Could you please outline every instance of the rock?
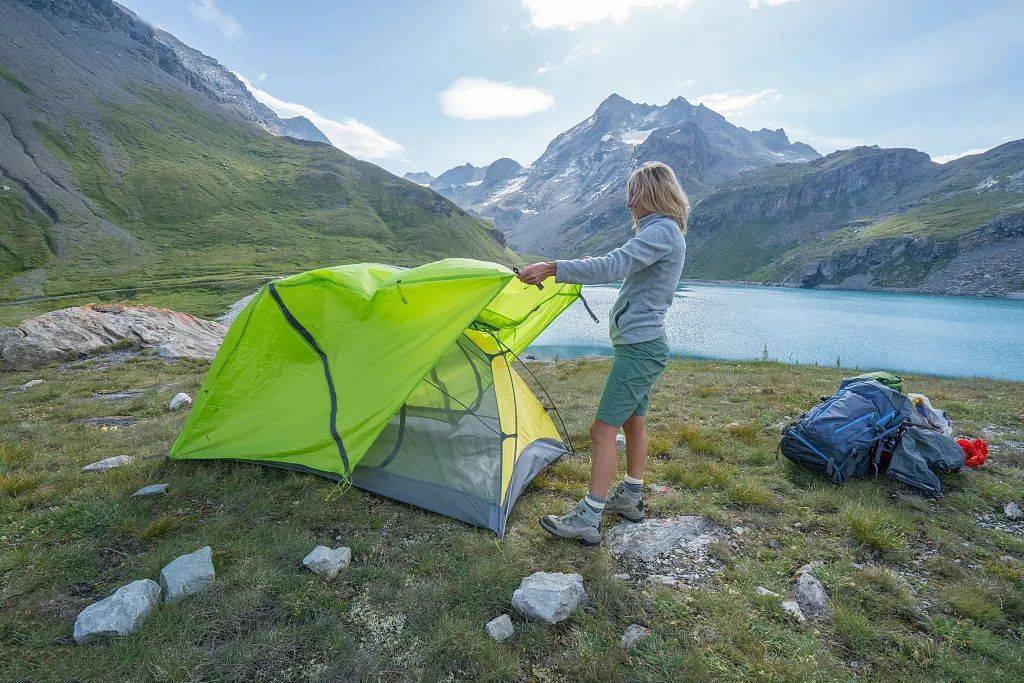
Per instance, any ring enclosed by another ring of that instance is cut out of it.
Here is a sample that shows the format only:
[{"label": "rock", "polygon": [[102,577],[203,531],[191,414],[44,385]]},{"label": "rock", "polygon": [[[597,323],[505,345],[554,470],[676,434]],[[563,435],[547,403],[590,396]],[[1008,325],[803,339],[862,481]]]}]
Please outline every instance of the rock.
[{"label": "rock", "polygon": [[174,603],[188,596],[201,592],[215,580],[215,573],[212,561],[212,550],[210,546],[206,546],[194,552],[180,556],[166,565],[160,572],[160,585],[163,590],[165,602]]},{"label": "rock", "polygon": [[759,586],[755,588],[755,593],[760,596],[780,598],[782,595],[763,587]]},{"label": "rock", "polygon": [[50,312],[27,320],[15,327],[0,329],[0,371],[22,371],[109,351],[116,345],[126,342],[137,348],[153,350],[163,357],[170,359],[182,358],[212,360],[227,329],[219,323],[208,321],[183,313],[146,306],[131,306],[120,304],[90,304]]},{"label": "rock", "polygon": [[820,620],[828,616],[828,609],[827,594],[822,583],[810,573],[801,573],[798,577],[794,588],[793,597],[799,606],[801,612],[808,620]]},{"label": "rock", "polygon": [[177,410],[187,405],[192,405],[192,399],[187,393],[179,392],[170,400],[168,408],[172,411]]},{"label": "rock", "polygon": [[1003,511],[1006,518],[1015,521],[1024,519],[1024,512],[1016,502],[1009,502],[1004,507]]},{"label": "rock", "polygon": [[81,471],[86,472],[100,471],[117,468],[131,464],[134,460],[133,456],[125,455],[121,455],[107,458],[84,466]]},{"label": "rock", "polygon": [[616,448],[619,452],[625,450],[626,444],[626,440],[624,434],[618,433],[615,438]]},{"label": "rock", "polygon": [[496,641],[501,642],[510,638],[515,634],[515,629],[508,614],[504,614],[492,620],[485,625],[485,630],[488,635]]},{"label": "rock", "polygon": [[26,391],[30,389],[43,383],[43,379],[33,379],[26,382],[18,387],[17,391],[22,392]]},{"label": "rock", "polygon": [[146,486],[141,488],[131,495],[131,497],[141,497],[162,494],[166,493],[168,487],[168,483],[159,483]]},{"label": "rock", "polygon": [[303,560],[303,565],[315,573],[328,579],[334,579],[341,570],[349,565],[352,557],[352,553],[350,547],[341,547],[333,549],[320,545],[312,550]]},{"label": "rock", "polygon": [[797,602],[793,600],[786,600],[781,603],[781,609],[786,613],[791,615],[800,623],[806,623],[806,618],[803,614]]},{"label": "rock", "polygon": [[117,428],[130,426],[139,421],[137,419],[129,416],[109,416],[107,417],[101,417],[87,418],[81,421],[88,425],[105,429]]},{"label": "rock", "polygon": [[655,494],[664,494],[669,492],[670,488],[666,485],[651,483],[646,486],[648,492]]},{"label": "rock", "polygon": [[97,392],[92,395],[93,400],[106,401],[128,400],[140,397],[144,394],[143,390],[130,389],[128,390],[113,392]]},{"label": "rock", "polygon": [[716,539],[710,532],[716,528],[715,524],[705,517],[695,516],[678,516],[673,518],[657,519],[650,518],[638,523],[621,523],[615,526],[605,534],[605,541],[610,551],[617,557],[634,560],[645,560],[677,549],[690,550],[705,547]]},{"label": "rock", "polygon": [[638,642],[649,635],[650,629],[637,624],[630,624],[625,630],[621,638],[621,645],[623,649],[629,650],[635,647]]},{"label": "rock", "polygon": [[768,541],[768,546],[773,549],[778,549],[781,547],[781,543],[777,540],[776,539],[772,539]]},{"label": "rock", "polygon": [[515,609],[525,616],[550,624],[556,624],[568,618],[586,595],[581,575],[559,573],[537,572],[521,580],[521,584],[513,593],[512,604]]},{"label": "rock", "polygon": [[811,574],[817,569],[823,566],[823,562],[819,560],[816,560],[809,563],[803,565],[796,571],[797,575],[807,574]]},{"label": "rock", "polygon": [[149,579],[135,581],[119,588],[114,594],[88,606],[77,616],[73,629],[74,642],[81,645],[103,637],[129,634],[139,629],[148,615],[160,604],[161,588],[157,583]]}]

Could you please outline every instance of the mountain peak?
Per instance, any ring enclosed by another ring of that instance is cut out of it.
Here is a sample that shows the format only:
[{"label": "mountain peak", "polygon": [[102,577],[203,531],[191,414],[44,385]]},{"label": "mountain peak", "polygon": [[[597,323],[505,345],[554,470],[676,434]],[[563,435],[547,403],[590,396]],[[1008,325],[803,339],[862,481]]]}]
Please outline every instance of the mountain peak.
[{"label": "mountain peak", "polygon": [[612,93],[598,106],[597,111],[612,109],[621,109],[625,107],[633,106],[635,103],[623,97],[616,93]]}]

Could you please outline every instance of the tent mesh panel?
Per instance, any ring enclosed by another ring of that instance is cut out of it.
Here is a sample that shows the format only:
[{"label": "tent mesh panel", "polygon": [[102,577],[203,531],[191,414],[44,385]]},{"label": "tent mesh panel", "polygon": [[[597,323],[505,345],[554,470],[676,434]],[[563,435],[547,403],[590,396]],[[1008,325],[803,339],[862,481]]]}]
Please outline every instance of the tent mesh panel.
[{"label": "tent mesh panel", "polygon": [[356,468],[377,468],[383,473],[398,475],[407,479],[429,483],[460,491],[498,505],[501,497],[501,432],[489,358],[466,337],[461,337],[417,386],[403,407],[391,420]]}]

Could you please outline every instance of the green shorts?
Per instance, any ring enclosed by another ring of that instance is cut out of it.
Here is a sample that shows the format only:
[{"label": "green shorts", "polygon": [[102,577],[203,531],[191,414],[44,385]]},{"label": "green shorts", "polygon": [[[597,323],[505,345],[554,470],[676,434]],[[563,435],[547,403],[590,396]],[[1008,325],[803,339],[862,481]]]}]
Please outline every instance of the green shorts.
[{"label": "green shorts", "polygon": [[668,345],[664,337],[654,340],[633,344],[614,345],[614,357],[612,367],[605,384],[596,418],[605,423],[616,427],[620,426],[633,415],[646,416],[652,387],[660,376],[666,365],[669,353]]}]

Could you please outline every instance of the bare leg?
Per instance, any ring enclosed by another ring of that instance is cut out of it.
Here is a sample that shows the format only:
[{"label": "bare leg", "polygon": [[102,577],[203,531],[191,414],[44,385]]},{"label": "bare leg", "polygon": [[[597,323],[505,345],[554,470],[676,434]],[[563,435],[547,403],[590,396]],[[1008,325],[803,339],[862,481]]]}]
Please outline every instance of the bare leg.
[{"label": "bare leg", "polygon": [[590,429],[590,433],[592,444],[592,461],[589,489],[590,495],[604,499],[608,494],[616,468],[616,455],[615,438],[618,428],[596,419]]},{"label": "bare leg", "polygon": [[648,456],[649,444],[649,439],[646,432],[645,416],[633,415],[623,424],[623,429],[626,440],[627,474],[636,479],[643,479],[646,460]]}]

